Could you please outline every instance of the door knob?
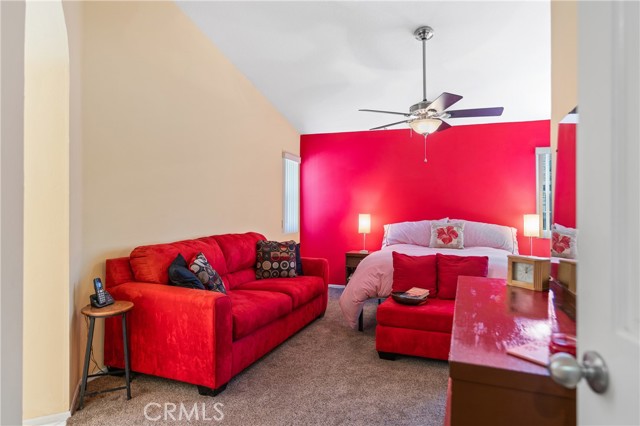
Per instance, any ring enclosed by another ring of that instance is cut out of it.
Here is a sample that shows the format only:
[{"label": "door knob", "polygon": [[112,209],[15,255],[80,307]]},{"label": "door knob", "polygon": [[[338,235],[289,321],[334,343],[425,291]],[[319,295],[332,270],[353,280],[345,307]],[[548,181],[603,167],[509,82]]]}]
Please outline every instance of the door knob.
[{"label": "door knob", "polygon": [[551,355],[548,369],[553,380],[557,383],[569,389],[574,389],[582,378],[585,377],[591,389],[597,393],[603,393],[608,389],[609,380],[608,369],[602,357],[596,351],[589,351],[584,353],[582,366],[572,355],[565,353],[558,353]]}]

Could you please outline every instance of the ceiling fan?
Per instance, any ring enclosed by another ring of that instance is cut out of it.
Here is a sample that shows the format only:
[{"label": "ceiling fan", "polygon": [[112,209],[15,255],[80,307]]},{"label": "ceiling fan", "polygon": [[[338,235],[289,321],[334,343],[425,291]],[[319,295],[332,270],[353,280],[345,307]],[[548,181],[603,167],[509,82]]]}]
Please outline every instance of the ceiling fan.
[{"label": "ceiling fan", "polygon": [[421,26],[414,31],[414,35],[416,39],[422,42],[423,70],[423,100],[411,106],[408,113],[382,110],[360,109],[359,111],[401,115],[408,119],[372,128],[371,130],[385,129],[399,124],[406,123],[417,133],[426,136],[437,131],[442,131],[452,127],[442,119],[457,118],[501,116],[504,109],[503,107],[482,108],[459,110],[446,110],[450,107],[462,99],[462,96],[445,92],[432,101],[428,101],[426,95],[426,41],[433,37],[434,31],[430,26]]}]

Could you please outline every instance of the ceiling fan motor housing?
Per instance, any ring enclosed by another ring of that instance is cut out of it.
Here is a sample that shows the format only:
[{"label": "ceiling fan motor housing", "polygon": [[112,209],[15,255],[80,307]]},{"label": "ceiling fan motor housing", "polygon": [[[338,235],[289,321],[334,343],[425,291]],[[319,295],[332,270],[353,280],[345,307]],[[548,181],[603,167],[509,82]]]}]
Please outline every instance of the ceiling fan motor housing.
[{"label": "ceiling fan motor housing", "polygon": [[410,107],[410,111],[411,115],[426,115],[431,116],[437,114],[437,110],[433,109],[428,109],[432,102],[430,101],[422,101],[415,104]]}]

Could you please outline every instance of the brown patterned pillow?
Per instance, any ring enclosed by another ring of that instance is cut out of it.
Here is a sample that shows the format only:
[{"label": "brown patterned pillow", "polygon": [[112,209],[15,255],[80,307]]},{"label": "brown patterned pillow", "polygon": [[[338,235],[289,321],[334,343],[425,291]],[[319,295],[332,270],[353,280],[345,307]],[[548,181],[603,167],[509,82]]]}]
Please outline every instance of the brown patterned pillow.
[{"label": "brown patterned pillow", "polygon": [[256,279],[296,277],[296,243],[292,240],[282,242],[272,241],[258,241],[257,247]]},{"label": "brown patterned pillow", "polygon": [[189,268],[196,276],[207,290],[216,291],[226,294],[226,290],[223,282],[218,272],[213,269],[204,255],[201,251],[194,258],[190,263]]}]

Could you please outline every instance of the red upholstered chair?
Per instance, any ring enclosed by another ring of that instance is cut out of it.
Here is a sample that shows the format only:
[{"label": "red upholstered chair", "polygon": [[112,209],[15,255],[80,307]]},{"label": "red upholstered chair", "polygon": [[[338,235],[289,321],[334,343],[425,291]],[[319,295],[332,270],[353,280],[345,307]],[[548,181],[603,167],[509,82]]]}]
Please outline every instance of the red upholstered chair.
[{"label": "red upholstered chair", "polygon": [[[406,277],[411,277],[414,281],[431,290],[426,303],[416,306],[402,305],[389,298],[377,308],[376,349],[382,359],[394,360],[398,354],[445,360],[448,359],[450,346],[458,276],[465,275],[486,277],[488,272],[488,257],[443,255],[415,257],[404,255],[397,256],[394,252],[394,290],[407,291]],[[431,287],[435,276],[436,293]],[[433,257],[437,258],[435,262],[430,261]]]}]

